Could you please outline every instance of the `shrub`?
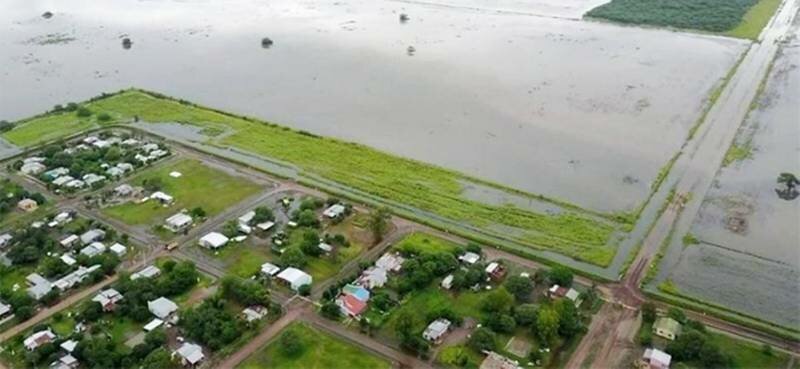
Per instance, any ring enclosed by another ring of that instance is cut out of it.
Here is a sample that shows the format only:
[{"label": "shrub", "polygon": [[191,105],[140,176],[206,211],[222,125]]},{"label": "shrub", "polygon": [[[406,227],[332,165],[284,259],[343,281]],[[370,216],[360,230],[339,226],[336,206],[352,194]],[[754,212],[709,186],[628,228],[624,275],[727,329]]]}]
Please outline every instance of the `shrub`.
[{"label": "shrub", "polygon": [[85,107],[79,107],[78,109],[77,107],[76,115],[79,117],[88,117],[92,115],[92,111]]}]

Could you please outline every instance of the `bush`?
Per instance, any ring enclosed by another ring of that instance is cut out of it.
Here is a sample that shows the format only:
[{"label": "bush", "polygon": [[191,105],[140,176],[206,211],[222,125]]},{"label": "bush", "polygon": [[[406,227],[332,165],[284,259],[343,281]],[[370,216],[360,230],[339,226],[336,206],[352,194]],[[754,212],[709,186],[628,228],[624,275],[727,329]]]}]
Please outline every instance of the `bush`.
[{"label": "bush", "polygon": [[281,352],[285,355],[289,357],[297,357],[302,354],[305,349],[305,343],[298,334],[291,330],[288,330],[281,335],[278,341]]},{"label": "bush", "polygon": [[98,115],[97,119],[101,122],[107,122],[111,120],[113,118],[107,113],[102,113]]},{"label": "bush", "polygon": [[304,284],[299,287],[297,292],[298,292],[299,295],[304,296],[309,296],[311,292],[311,285],[307,284]]},{"label": "bush", "polygon": [[83,118],[91,116],[92,115],[92,111],[85,107],[78,107],[76,113],[77,116]]},{"label": "bush", "polygon": [[468,345],[475,350],[479,352],[485,350],[494,351],[496,348],[496,334],[489,329],[484,327],[482,327],[475,330],[469,340]]},{"label": "bush", "polygon": [[321,310],[321,314],[325,317],[332,320],[338,320],[341,316],[341,310],[337,304],[334,301],[330,301],[322,305]]},{"label": "bush", "polygon": [[0,132],[5,132],[9,131],[14,128],[14,124],[4,120],[0,121]]}]

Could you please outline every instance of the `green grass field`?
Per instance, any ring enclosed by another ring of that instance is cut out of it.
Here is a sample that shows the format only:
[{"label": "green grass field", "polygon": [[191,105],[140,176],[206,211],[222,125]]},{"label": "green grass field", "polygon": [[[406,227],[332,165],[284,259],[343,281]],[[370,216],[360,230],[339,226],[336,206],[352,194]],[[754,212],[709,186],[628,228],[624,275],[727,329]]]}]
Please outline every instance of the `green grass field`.
[{"label": "green grass field", "polygon": [[729,36],[750,39],[756,39],[774,13],[781,1],[777,0],[676,0],[667,2],[656,0],[613,0],[587,12],[585,16],[624,23],[697,30],[724,34]]},{"label": "green grass field", "polygon": [[417,317],[415,329],[421,333],[427,324],[424,320],[427,313],[445,307],[449,307],[458,315],[464,317],[472,317],[480,320],[485,317],[485,313],[480,310],[481,299],[484,294],[481,292],[463,292],[456,295],[452,295],[439,288],[437,283],[430,287],[412,292],[408,295],[404,299],[397,308],[393,309],[388,317],[380,329],[383,334],[394,337],[395,333],[394,321],[405,312],[412,314]]},{"label": "green grass field", "polygon": [[288,357],[280,349],[278,341],[274,341],[239,365],[238,369],[319,369],[338,368],[361,369],[391,369],[391,362],[368,353],[349,343],[313,328],[303,323],[293,323],[282,332],[290,330],[298,334],[305,347],[304,351],[296,357]]},{"label": "green grass field", "polygon": [[[609,245],[609,240],[620,224],[615,224],[616,215],[595,213],[558,200],[512,190],[436,166],[395,156],[361,145],[322,137],[255,120],[241,118],[159,97],[135,89],[94,101],[88,105],[96,112],[106,112],[118,119],[136,116],[147,122],[186,122],[207,129],[231,131],[213,143],[220,145],[230,146],[295,165],[303,171],[379,197],[429,212],[448,219],[478,227],[488,234],[510,238],[534,249],[547,249],[591,263],[604,266],[609,264],[616,252],[616,245]],[[557,215],[539,213],[509,205],[492,205],[468,199],[463,193],[463,182],[473,182],[540,201],[549,201],[562,207],[567,211]],[[74,117],[61,115],[31,119],[3,136],[9,138],[49,125],[68,124]],[[64,128],[62,134],[79,132],[77,127],[71,130]],[[29,144],[29,140],[16,140],[21,144]],[[517,231],[497,231],[498,227]]]},{"label": "green grass field", "polygon": [[405,237],[394,246],[396,249],[417,254],[424,253],[444,252],[449,253],[462,246],[453,242],[424,233],[414,233]]},{"label": "green grass field", "polygon": [[[131,225],[149,224],[164,219],[185,208],[201,207],[207,212],[208,216],[212,216],[256,193],[259,189],[258,185],[243,178],[233,176],[212,168],[208,167],[197,161],[185,159],[146,170],[134,177],[130,182],[140,186],[144,179],[160,178],[162,185],[162,191],[174,197],[175,201],[171,206],[165,207],[160,205],[156,202],[147,202],[139,204],[129,203],[110,207],[103,209],[103,213]],[[173,178],[168,175],[173,171],[179,171],[183,175],[178,178]]]}]

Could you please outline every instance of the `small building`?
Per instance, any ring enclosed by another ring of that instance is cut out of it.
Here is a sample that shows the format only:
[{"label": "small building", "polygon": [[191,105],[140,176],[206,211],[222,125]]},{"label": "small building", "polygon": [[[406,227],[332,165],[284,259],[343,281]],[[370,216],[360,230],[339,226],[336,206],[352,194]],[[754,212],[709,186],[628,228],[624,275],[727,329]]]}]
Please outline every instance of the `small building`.
[{"label": "small building", "polygon": [[19,171],[27,175],[37,175],[45,171],[46,167],[46,166],[38,162],[32,162],[23,164]]},{"label": "small building", "polygon": [[458,257],[459,260],[467,264],[471,265],[477,263],[480,259],[480,255],[476,253],[472,252],[465,252],[465,253],[459,256]]},{"label": "small building", "polygon": [[280,272],[280,268],[277,266],[273,264],[267,262],[261,265],[261,273],[269,277],[273,277]]},{"label": "small building", "polygon": [[155,316],[160,319],[165,320],[172,314],[178,310],[178,306],[172,301],[164,297],[159,297],[158,299],[148,302],[148,310]]},{"label": "small building", "polygon": [[20,200],[17,204],[17,208],[22,211],[26,212],[30,212],[34,211],[38,208],[38,204],[35,200],[27,198]]},{"label": "small building", "polygon": [[66,187],[70,189],[80,189],[84,187],[86,185],[84,181],[76,179],[73,179],[65,184],[65,188]]},{"label": "small building", "polygon": [[100,264],[96,264],[91,266],[87,268],[83,266],[79,266],[78,269],[70,273],[54,282],[53,281],[53,285],[57,288],[62,292],[67,290],[82,282],[92,273],[100,268]]},{"label": "small building", "polygon": [[[53,181],[60,177],[67,176],[70,172],[68,168],[63,167],[59,167],[47,171],[42,175],[47,179]],[[70,180],[72,179],[70,176]]]},{"label": "small building", "polygon": [[32,351],[45,344],[52,342],[57,336],[49,329],[46,330],[40,331],[34,333],[25,339],[23,343],[25,348],[29,351]]},{"label": "small building", "polygon": [[106,246],[100,242],[93,242],[80,250],[80,254],[85,255],[90,258],[101,254],[106,251]]},{"label": "small building", "polygon": [[95,185],[93,184],[101,183],[106,180],[106,176],[99,175],[92,173],[91,173],[84,175],[83,178],[82,178],[86,185],[91,186]]},{"label": "small building", "polygon": [[258,306],[253,306],[246,308],[242,311],[242,316],[246,322],[251,323],[262,319],[266,316],[268,311],[265,307],[256,305]]},{"label": "small building", "polygon": [[402,268],[402,266],[405,260],[399,253],[384,253],[375,263],[375,267],[381,268],[389,272],[399,272]]},{"label": "small building", "polygon": [[135,280],[141,278],[152,278],[157,277],[160,273],[160,269],[154,265],[150,265],[138,272],[131,274],[130,279]]},{"label": "small building", "polygon": [[141,146],[141,150],[145,152],[146,153],[159,149],[159,147],[157,144],[153,143],[148,143]]},{"label": "small building", "polygon": [[121,184],[114,189],[114,193],[116,196],[123,197],[130,196],[133,192],[133,188],[131,185],[127,184]]},{"label": "small building", "polygon": [[431,342],[436,343],[440,343],[445,334],[448,332],[451,325],[451,323],[448,319],[439,318],[429,324],[426,328],[423,333],[423,338]]},{"label": "small building", "polygon": [[72,221],[72,215],[68,212],[65,211],[58,214],[53,218],[53,222],[54,222],[58,225],[63,225],[68,223]]},{"label": "small building", "polygon": [[481,364],[479,369],[521,369],[518,362],[510,359],[506,357],[491,351],[484,351],[488,354]]},{"label": "small building", "polygon": [[52,181],[52,184],[59,187],[64,186],[71,182],[75,180],[74,178],[68,175],[63,175],[56,178]]},{"label": "small building", "polygon": [[163,204],[170,204],[175,200],[172,196],[160,191],[156,191],[158,192],[155,192],[150,195],[150,199],[152,199],[158,201]]},{"label": "small building", "polygon": [[50,364],[50,369],[75,369],[79,367],[79,361],[75,357],[70,354],[67,354],[59,358],[59,360],[54,362]]},{"label": "small building", "polygon": [[80,239],[77,235],[73,234],[66,237],[60,241],[60,245],[66,248],[70,248],[74,246]]},{"label": "small building", "polygon": [[106,170],[106,174],[110,177],[115,178],[122,176],[124,174],[123,170],[117,167],[111,167]]},{"label": "small building", "polygon": [[645,350],[638,368],[645,369],[669,369],[671,361],[671,355],[664,352],[655,348],[649,348]]},{"label": "small building", "polygon": [[505,267],[497,262],[492,262],[484,269],[491,279],[496,281],[500,280],[504,277],[506,272]]},{"label": "small building", "polygon": [[39,300],[45,296],[52,291],[52,283],[38,274],[33,272],[26,277],[26,281],[30,286],[27,290],[28,295],[35,300]]},{"label": "small building", "polygon": [[143,329],[146,332],[150,332],[156,329],[162,325],[163,325],[164,321],[160,319],[156,318],[154,318],[154,319],[144,326]]},{"label": "small building", "polygon": [[362,273],[358,280],[358,283],[368,289],[371,289],[383,287],[388,281],[388,274],[386,269],[378,267],[370,267],[362,272]]},{"label": "small building", "polygon": [[3,303],[3,302],[0,301],[0,319],[6,318],[5,317],[5,316],[10,314],[11,312],[11,306]]},{"label": "small building", "polygon": [[123,296],[119,292],[112,288],[102,291],[92,298],[92,301],[100,303],[100,304],[105,312],[113,311],[115,309],[116,303],[122,300]]},{"label": "small building", "polygon": [[570,300],[574,303],[577,308],[583,302],[580,298],[580,293],[572,288],[568,288],[560,286],[556,284],[552,286],[545,292],[548,297],[552,299],[557,299],[566,298]]},{"label": "small building", "polygon": [[451,274],[447,276],[442,280],[441,285],[445,290],[450,290],[452,287],[452,283],[454,278],[455,277]]},{"label": "small building", "polygon": [[285,282],[292,289],[296,291],[303,285],[310,285],[312,282],[312,276],[308,274],[303,271],[293,267],[289,267],[280,272],[277,276],[278,279]]},{"label": "small building", "polygon": [[367,303],[358,299],[354,296],[349,294],[342,294],[337,298],[336,303],[339,307],[343,315],[356,318],[360,316],[367,308]]},{"label": "small building", "polygon": [[183,344],[180,348],[173,353],[173,357],[178,356],[180,359],[183,366],[193,367],[199,364],[204,358],[201,346],[188,342]]},{"label": "small building", "polygon": [[68,353],[72,353],[75,349],[77,346],[78,342],[74,340],[70,339],[61,343],[60,348],[64,350],[64,351]]},{"label": "small building", "polygon": [[116,243],[109,247],[109,250],[119,257],[123,257],[127,253],[127,249],[124,245],[117,243]]},{"label": "small building", "polygon": [[211,249],[217,249],[227,244],[229,240],[226,236],[220,233],[216,232],[211,232],[202,237],[199,241],[199,245]]},{"label": "small building", "polygon": [[333,247],[331,245],[324,242],[320,242],[318,245],[318,248],[322,250],[323,252],[327,254],[332,252],[333,251]]},{"label": "small building", "polygon": [[681,324],[673,318],[667,317],[660,317],[653,323],[653,333],[663,338],[670,340],[674,340],[680,334],[681,328]]},{"label": "small building", "polygon": [[187,214],[183,213],[178,213],[166,219],[165,227],[175,233],[179,232],[191,226],[193,221],[192,217]]},{"label": "small building", "polygon": [[103,229],[91,229],[80,236],[81,243],[85,245],[91,244],[93,242],[101,241],[105,237],[106,233]]},{"label": "small building", "polygon": [[74,258],[67,254],[63,254],[60,258],[61,261],[68,266],[72,266],[76,264],[77,262]]},{"label": "small building", "polygon": [[13,237],[10,233],[7,233],[0,235],[0,249],[2,249],[9,245],[13,239]]},{"label": "small building", "polygon": [[246,213],[238,218],[238,223],[241,225],[250,225],[250,223],[254,218],[256,214],[255,211],[251,210]]},{"label": "small building", "polygon": [[265,221],[267,222],[260,223],[256,225],[256,227],[259,231],[266,232],[270,230],[275,224],[274,222],[270,221]]},{"label": "small building", "polygon": [[345,212],[346,209],[344,205],[340,204],[334,204],[323,211],[323,215],[326,217],[331,219],[336,218],[342,216]]},{"label": "small building", "polygon": [[134,167],[132,164],[125,162],[121,162],[116,165],[116,168],[120,169],[123,173],[125,173],[133,171]]}]

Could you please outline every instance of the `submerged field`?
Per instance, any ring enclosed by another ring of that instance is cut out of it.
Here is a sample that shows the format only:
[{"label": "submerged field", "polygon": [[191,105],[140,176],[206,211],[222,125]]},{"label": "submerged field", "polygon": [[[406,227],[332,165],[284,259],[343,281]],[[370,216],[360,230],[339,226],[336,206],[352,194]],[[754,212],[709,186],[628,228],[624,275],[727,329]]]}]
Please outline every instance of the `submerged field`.
[{"label": "submerged field", "polygon": [[599,18],[624,23],[698,30],[725,34],[736,37],[756,39],[763,28],[768,22],[781,2],[780,0],[677,0],[668,2],[656,0],[613,0],[587,12],[588,17]]},{"label": "submerged field", "polygon": [[[132,185],[141,186],[143,181],[157,179],[161,185],[160,190],[174,197],[175,201],[171,206],[165,207],[154,201],[137,204],[132,202],[103,209],[103,213],[131,225],[151,224],[155,221],[160,221],[183,209],[203,208],[210,217],[256,193],[260,186],[244,178],[235,176],[205,165],[199,161],[188,159],[182,159],[146,170],[139,174],[129,181]],[[179,178],[170,177],[170,173],[176,171],[182,174]]]},{"label": "submerged field", "polygon": [[800,329],[800,231],[797,224],[800,217],[800,198],[782,199],[776,192],[778,175],[783,172],[800,174],[800,161],[796,160],[800,147],[800,130],[797,103],[800,99],[800,70],[796,66],[800,53],[799,28],[795,24],[794,35],[781,48],[766,83],[762,94],[752,106],[753,109],[739,131],[724,165],[718,172],[713,186],[707,194],[690,232],[701,244],[684,246],[674,265],[665,271],[665,278],[672,281],[678,293],[732,309],[765,320]]}]

